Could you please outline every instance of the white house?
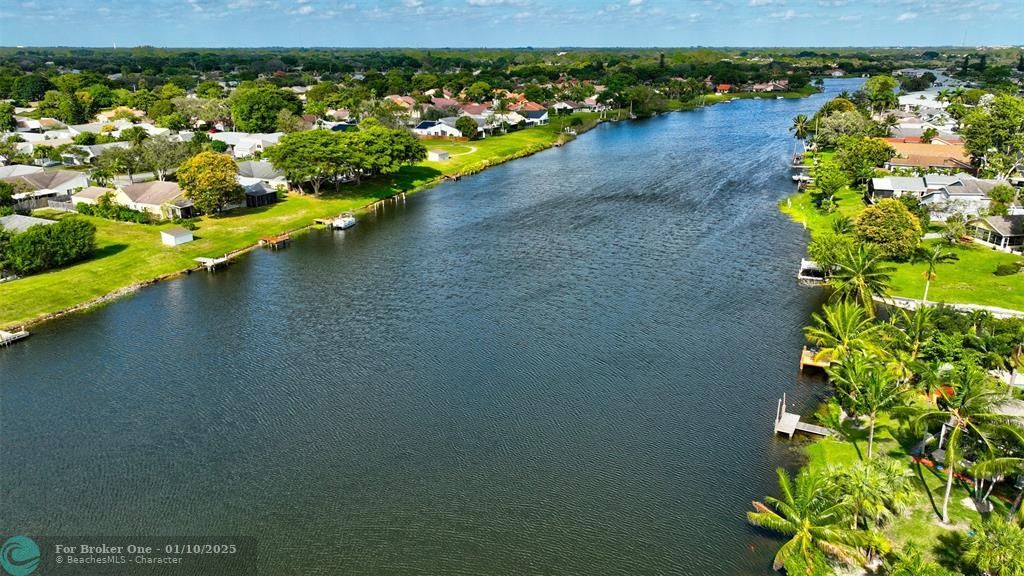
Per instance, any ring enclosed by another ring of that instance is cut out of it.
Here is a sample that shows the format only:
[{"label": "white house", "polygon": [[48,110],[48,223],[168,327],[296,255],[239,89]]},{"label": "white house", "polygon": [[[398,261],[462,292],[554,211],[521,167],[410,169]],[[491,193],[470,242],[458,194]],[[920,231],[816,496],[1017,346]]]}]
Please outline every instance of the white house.
[{"label": "white house", "polygon": [[532,125],[546,125],[549,121],[549,115],[547,110],[532,110],[523,112],[522,113],[526,120],[527,124]]},{"label": "white house", "polygon": [[23,173],[19,175],[3,178],[4,181],[15,185],[16,189],[14,196],[18,209],[33,209],[47,206],[48,200],[69,195],[78,190],[88,185],[87,176],[81,172],[61,170],[46,172]]},{"label": "white house", "polygon": [[184,194],[176,182],[152,181],[151,182],[139,183],[122,186],[116,190],[114,200],[119,204],[135,210],[147,212],[159,218],[188,218],[194,214],[193,204]]},{"label": "white house", "polygon": [[463,133],[452,124],[448,124],[441,121],[423,121],[413,128],[413,133],[419,136],[440,137],[452,137],[459,138],[463,137]]},{"label": "white house", "polygon": [[77,192],[71,196],[71,201],[74,207],[83,204],[93,205],[97,204],[100,198],[106,194],[116,194],[116,189],[94,186],[89,186]]},{"label": "white house", "polygon": [[227,144],[235,158],[242,158],[251,156],[257,152],[261,152],[267,148],[276,144],[283,135],[281,132],[264,134],[260,133],[226,132],[221,132],[210,135],[212,139],[221,141]]},{"label": "white house", "polygon": [[161,231],[160,233],[162,244],[170,246],[175,246],[193,241],[194,238],[192,232],[184,228],[175,226]]}]

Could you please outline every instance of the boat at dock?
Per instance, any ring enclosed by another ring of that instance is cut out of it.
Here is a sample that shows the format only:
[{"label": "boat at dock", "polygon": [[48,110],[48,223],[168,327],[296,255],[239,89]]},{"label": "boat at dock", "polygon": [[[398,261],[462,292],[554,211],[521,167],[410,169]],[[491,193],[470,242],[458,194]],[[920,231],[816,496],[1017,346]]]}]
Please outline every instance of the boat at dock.
[{"label": "boat at dock", "polygon": [[328,223],[329,228],[337,230],[344,230],[352,227],[356,225],[357,221],[353,213],[349,212],[346,212],[335,218]]},{"label": "boat at dock", "polygon": [[805,174],[796,174],[791,177],[794,182],[803,183],[811,182],[813,179],[809,175]]},{"label": "boat at dock", "polygon": [[5,346],[27,337],[31,334],[23,327],[12,331],[0,330],[0,346]]}]

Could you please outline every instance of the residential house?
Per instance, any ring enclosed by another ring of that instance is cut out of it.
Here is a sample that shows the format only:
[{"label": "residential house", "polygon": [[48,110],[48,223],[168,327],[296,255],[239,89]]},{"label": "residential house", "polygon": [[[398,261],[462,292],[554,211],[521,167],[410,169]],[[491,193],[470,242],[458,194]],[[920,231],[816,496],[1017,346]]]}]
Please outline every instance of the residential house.
[{"label": "residential house", "polygon": [[899,107],[906,111],[911,111],[924,109],[929,110],[943,110],[949,106],[949,102],[938,100],[938,91],[921,91],[919,92],[912,92],[898,97]]},{"label": "residential house", "polygon": [[422,121],[413,128],[412,132],[418,136],[423,137],[449,137],[460,138],[464,136],[461,131],[454,127],[454,123],[450,124],[444,123],[440,121]]},{"label": "residential house", "polygon": [[536,126],[549,124],[549,115],[547,110],[534,110],[521,113],[525,118],[526,124]]},{"label": "residential house", "polygon": [[243,187],[245,198],[245,206],[251,208],[259,207],[269,205],[277,202],[278,200],[276,187],[262,180],[256,179],[251,179],[239,176],[238,180]]},{"label": "residential house", "polygon": [[48,201],[68,196],[78,189],[88,186],[87,176],[81,172],[65,170],[26,173],[2,179],[4,181],[15,185],[16,192],[13,197],[15,201],[15,208],[21,210],[29,210],[48,206]]},{"label": "residential house", "polygon": [[280,185],[287,185],[287,181],[283,172],[275,168],[269,161],[264,159],[259,161],[248,161],[238,162],[238,173],[239,177],[264,182],[273,187]]},{"label": "residential house", "polygon": [[188,218],[193,216],[195,212],[192,202],[184,194],[176,182],[152,181],[143,183],[132,184],[120,187],[116,190],[115,199],[117,203],[132,209],[147,212],[159,218]]},{"label": "residential house", "polygon": [[11,233],[20,233],[25,231],[29,228],[36,225],[48,225],[56,223],[56,221],[17,214],[13,214],[5,216],[0,216],[0,228]]},{"label": "residential house", "polygon": [[571,113],[581,108],[581,105],[578,103],[570,101],[560,101],[554,103],[551,107],[551,109],[560,114],[567,113]]},{"label": "residential house", "polygon": [[71,201],[73,206],[77,206],[80,204],[86,204],[93,205],[97,204],[100,198],[107,194],[116,195],[116,190],[111,188],[93,186],[89,186],[71,195]]},{"label": "residential house", "polygon": [[235,158],[243,158],[251,156],[258,152],[261,152],[267,148],[276,144],[284,133],[279,132],[266,134],[256,133],[232,132],[220,132],[211,135],[212,139],[221,141],[228,145],[229,149]]},{"label": "residential house", "polygon": [[3,179],[41,172],[44,170],[41,167],[16,164],[11,164],[13,165],[0,166],[0,179]]},{"label": "residential house", "polygon": [[733,85],[726,83],[719,83],[715,88],[717,94],[723,94],[728,93],[733,90]]},{"label": "residential house", "polygon": [[969,222],[968,227],[969,232],[975,239],[1000,249],[1010,251],[1019,251],[1024,250],[1024,214],[1007,216],[991,216],[981,217]]},{"label": "residential house", "polygon": [[422,115],[421,107],[412,96],[403,95],[389,95],[384,98],[388,100],[403,110],[408,116],[410,120],[419,120]]},{"label": "residential house", "polygon": [[435,107],[436,109],[444,111],[454,108],[459,108],[460,104],[458,101],[450,98],[442,97],[431,97],[431,105]]},{"label": "residential house", "polygon": [[952,213],[960,213],[969,216],[977,216],[989,207],[991,200],[987,193],[999,183],[998,181],[978,179],[968,174],[960,173],[955,175],[928,174],[923,177],[897,177],[893,176],[871,179],[868,184],[869,195],[874,200],[885,198],[898,198],[909,195],[917,198],[928,208],[932,218],[944,222]]},{"label": "residential house", "polygon": [[909,143],[896,138],[886,138],[885,141],[897,152],[892,159],[885,163],[885,169],[902,168],[911,168],[931,170],[942,170],[973,171],[969,157],[962,143],[947,142],[939,140],[929,144],[919,143]]}]

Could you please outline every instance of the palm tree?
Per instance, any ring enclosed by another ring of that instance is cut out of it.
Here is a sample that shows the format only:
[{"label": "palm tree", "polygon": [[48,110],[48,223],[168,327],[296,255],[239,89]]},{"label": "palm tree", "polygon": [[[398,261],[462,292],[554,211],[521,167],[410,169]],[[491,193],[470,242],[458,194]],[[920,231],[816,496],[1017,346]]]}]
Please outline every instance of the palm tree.
[{"label": "palm tree", "polygon": [[830,470],[830,475],[835,488],[842,494],[842,500],[846,502],[853,514],[852,528],[858,529],[862,520],[865,528],[879,526],[886,520],[906,509],[913,500],[914,492],[911,481],[912,475],[906,464],[889,458],[884,458],[872,461],[857,462],[847,467],[837,467]]},{"label": "palm tree", "polygon": [[[1024,458],[1016,456],[1002,456],[979,461],[971,469],[972,475],[976,478],[988,478],[993,480],[993,486],[995,478],[1013,475],[1024,475]],[[1007,516],[1007,520],[1011,520],[1015,513],[1021,509],[1021,504],[1024,499],[1024,487],[1020,488]]]},{"label": "palm tree", "polygon": [[[1018,444],[1024,444],[1024,438],[1011,417],[996,412],[995,408],[1004,401],[1004,396],[989,385],[987,374],[976,366],[970,365],[962,369],[953,383],[952,394],[944,390],[937,406],[923,410],[915,419],[917,423],[942,425],[945,431],[946,447],[944,462],[947,478],[942,511],[942,519],[945,524],[949,522],[948,506],[955,472],[965,449],[979,445],[991,455],[994,451],[994,442],[997,437],[1014,439]],[[940,449],[942,440],[940,435]]]},{"label": "palm tree", "polygon": [[802,140],[806,137],[810,130],[810,120],[805,114],[799,114],[794,118],[793,123],[790,129],[798,140]]},{"label": "palm tree", "polygon": [[754,511],[746,513],[751,524],[791,537],[780,548],[775,556],[773,566],[777,571],[787,567],[787,573],[796,573],[789,569],[800,565],[808,575],[816,574],[814,568],[824,566],[826,556],[847,564],[865,563],[865,558],[859,547],[870,544],[871,538],[868,533],[847,527],[849,509],[846,504],[836,501],[835,492],[829,489],[825,477],[808,469],[801,470],[793,482],[785,470],[777,469],[778,483],[781,494],[780,498],[766,497],[765,503],[753,502]]},{"label": "palm tree", "polygon": [[892,333],[901,340],[902,347],[909,353],[911,361],[916,361],[920,353],[921,346],[929,340],[934,328],[934,316],[933,309],[923,307],[910,311],[903,309],[899,309],[898,313],[892,317],[897,327]]},{"label": "palm tree", "polygon": [[849,405],[855,413],[867,416],[869,423],[868,461],[873,458],[873,443],[876,423],[879,412],[897,405],[903,398],[905,389],[890,369],[875,358],[867,357],[861,352],[849,356],[828,372],[836,384],[837,392],[844,394]]},{"label": "palm tree", "polygon": [[930,286],[930,282],[936,278],[936,269],[939,264],[956,261],[959,259],[957,255],[949,251],[944,250],[940,245],[935,245],[930,249],[922,247],[918,249],[913,259],[914,262],[924,262],[928,268],[924,274],[926,281],[922,303],[923,305],[927,306],[927,297]]},{"label": "palm tree", "polygon": [[939,564],[924,559],[918,551],[912,545],[908,545],[904,552],[896,555],[896,560],[888,569],[885,573],[888,576],[954,576],[954,574],[941,567]]},{"label": "palm tree", "polygon": [[862,307],[847,302],[822,306],[821,312],[812,314],[812,325],[805,328],[805,335],[810,342],[820,348],[818,359],[827,357],[834,361],[840,361],[853,351],[860,350],[877,351],[877,341],[882,325],[874,323]]},{"label": "palm tree", "polygon": [[1000,517],[994,516],[976,526],[968,537],[962,560],[984,574],[991,576],[1024,576],[1024,527],[1006,521]]},{"label": "palm tree", "polygon": [[830,279],[833,289],[832,300],[860,303],[871,317],[875,315],[874,298],[887,296],[894,266],[883,266],[881,256],[862,244],[855,249],[848,250],[845,255],[838,259],[835,271]]}]

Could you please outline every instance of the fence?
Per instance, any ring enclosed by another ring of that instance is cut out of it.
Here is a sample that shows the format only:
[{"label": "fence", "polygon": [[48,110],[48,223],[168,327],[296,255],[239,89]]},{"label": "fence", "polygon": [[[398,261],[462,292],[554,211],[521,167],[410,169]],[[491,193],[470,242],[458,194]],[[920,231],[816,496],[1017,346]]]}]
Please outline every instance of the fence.
[{"label": "fence", "polygon": [[54,209],[59,211],[68,212],[77,212],[72,202],[68,201],[48,200],[47,204],[50,209]]}]

